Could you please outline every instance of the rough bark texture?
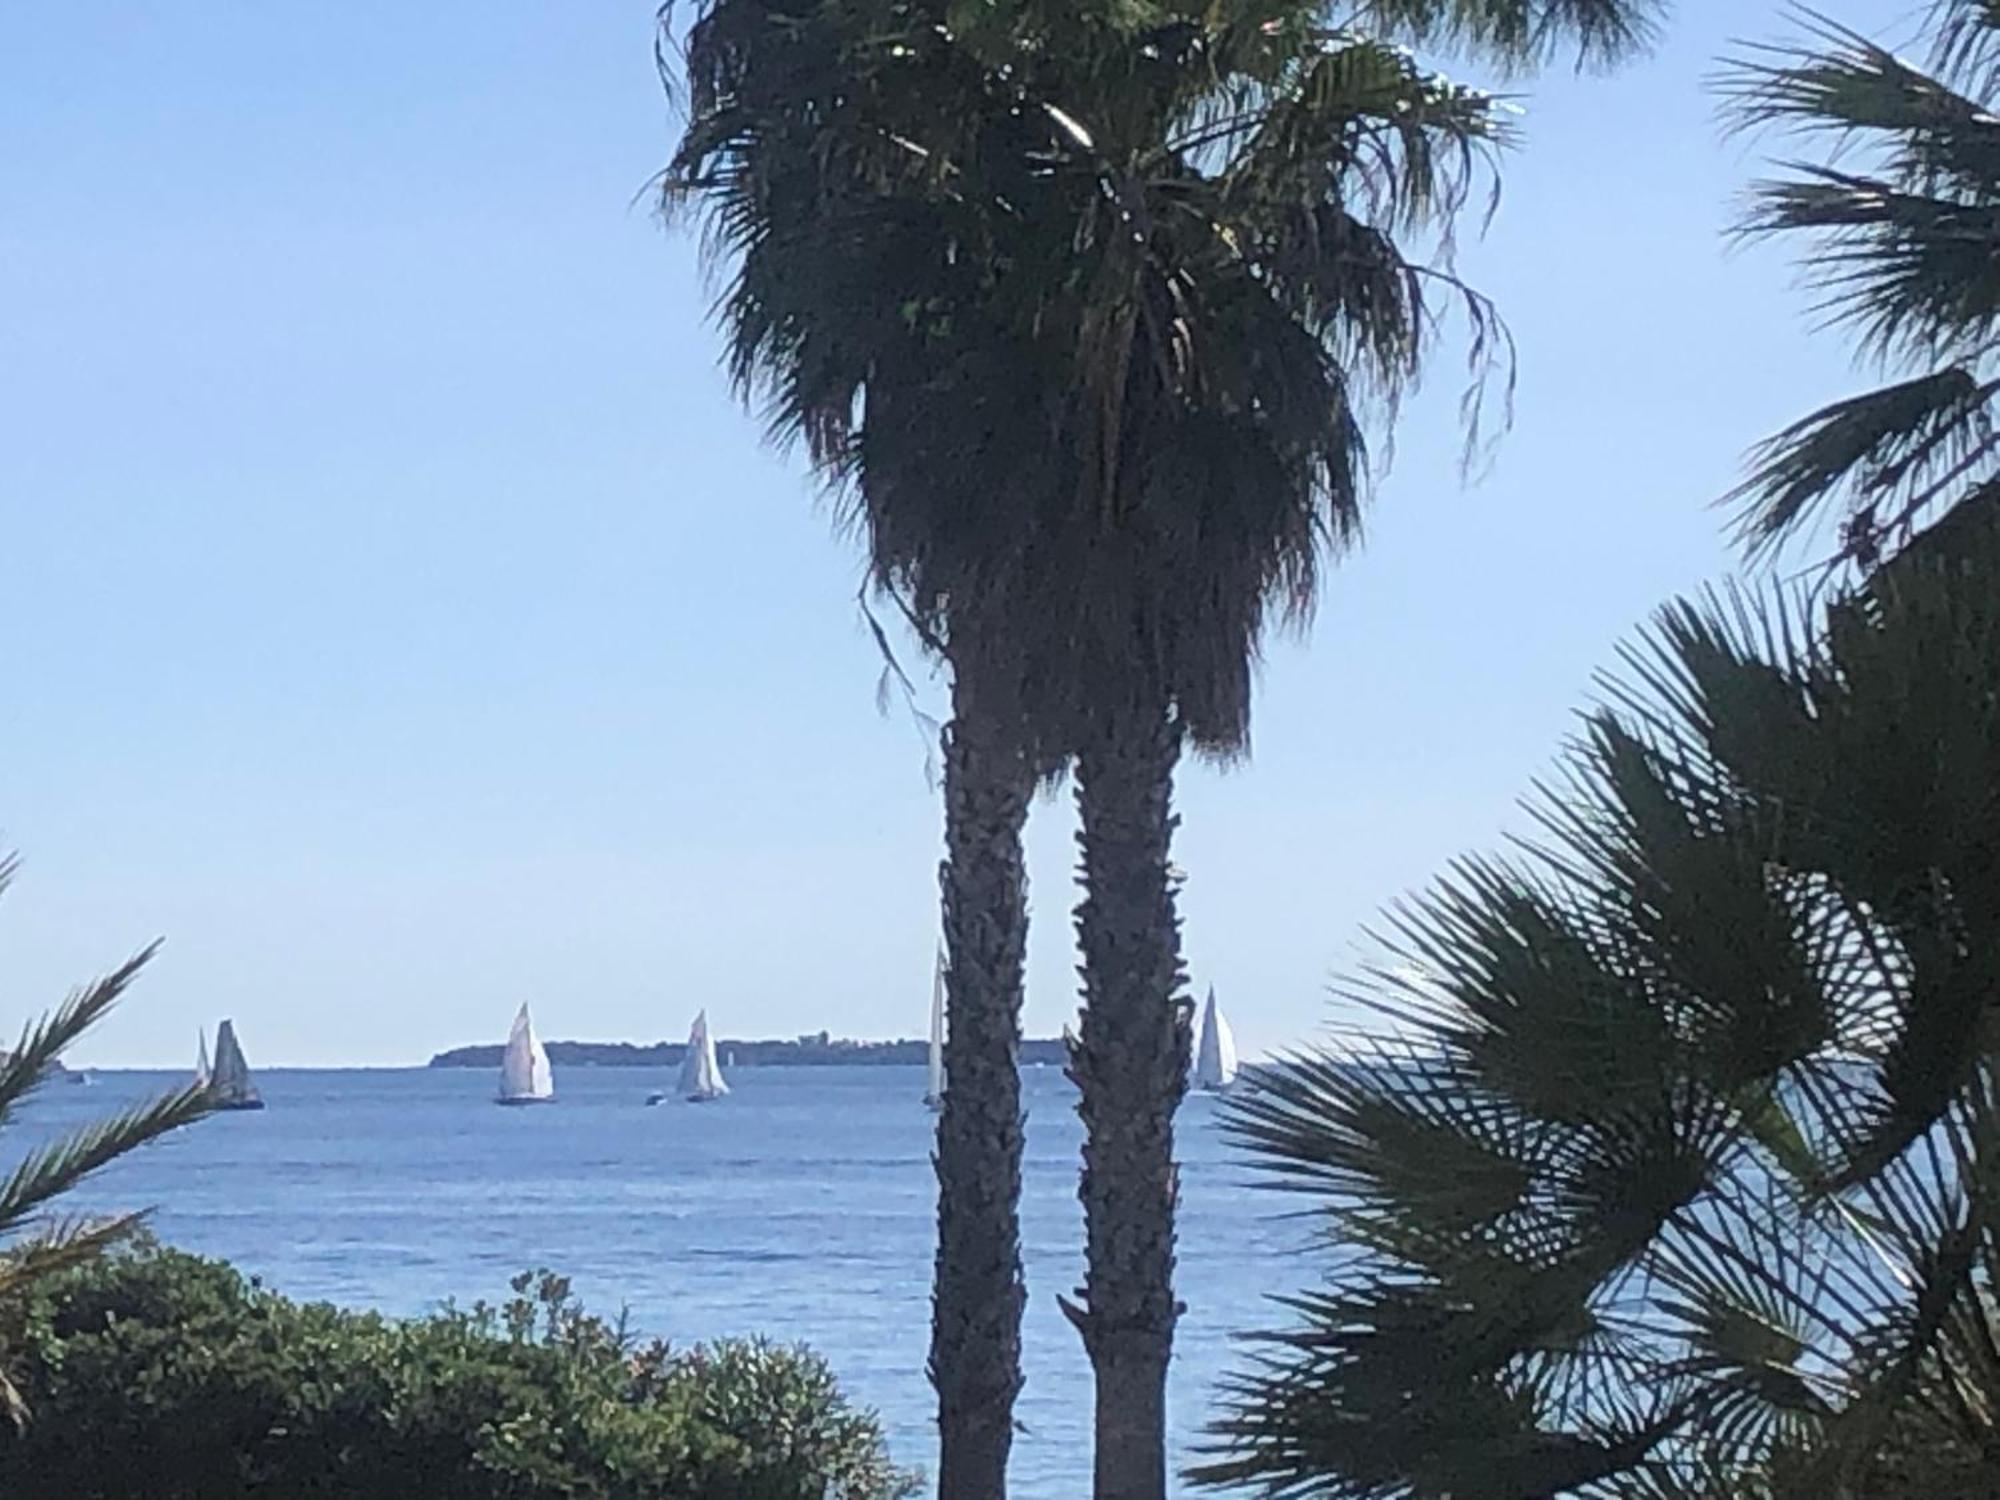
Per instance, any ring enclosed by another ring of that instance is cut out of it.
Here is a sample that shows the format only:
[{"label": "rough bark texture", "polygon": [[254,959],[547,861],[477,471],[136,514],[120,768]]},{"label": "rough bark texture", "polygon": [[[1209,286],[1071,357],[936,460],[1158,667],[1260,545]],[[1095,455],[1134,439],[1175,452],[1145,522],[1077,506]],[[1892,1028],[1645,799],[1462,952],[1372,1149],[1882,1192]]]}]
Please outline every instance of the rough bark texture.
[{"label": "rough bark texture", "polygon": [[1165,1386],[1179,1306],[1172,1287],[1178,1177],[1173,1155],[1173,1117],[1186,1089],[1192,1010],[1183,993],[1179,932],[1170,865],[1172,781],[1181,735],[1163,708],[1109,725],[1080,753],[1077,766],[1084,899],[1076,913],[1084,969],[1084,1008],[1070,1063],[1086,1133],[1081,1193],[1086,1216],[1087,1270],[1080,1305],[1065,1305],[1092,1361],[1096,1392],[1094,1493],[1097,1500],[1163,1500],[1166,1484]]},{"label": "rough bark texture", "polygon": [[939,1186],[939,1227],[930,1374],[939,1399],[940,1453],[938,1494],[951,1500],[999,1500],[1004,1497],[1015,1400],[1021,1387],[1021,1320],[1025,1297],[1018,1232],[1023,1133],[1018,1063],[1027,909],[1022,835],[1034,784],[1027,762],[999,725],[982,716],[968,683],[954,689],[954,722],[943,735],[947,858],[941,869],[947,973],[946,1082],[934,1160]]}]

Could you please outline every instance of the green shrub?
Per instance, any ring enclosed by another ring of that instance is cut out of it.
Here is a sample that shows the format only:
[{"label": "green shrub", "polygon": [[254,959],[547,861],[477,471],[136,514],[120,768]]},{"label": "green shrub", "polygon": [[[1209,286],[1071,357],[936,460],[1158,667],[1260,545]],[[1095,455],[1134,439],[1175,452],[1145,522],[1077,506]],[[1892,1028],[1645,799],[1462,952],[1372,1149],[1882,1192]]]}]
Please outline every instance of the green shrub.
[{"label": "green shrub", "polygon": [[874,1415],[852,1409],[817,1356],[756,1341],[679,1351],[638,1343],[576,1305],[566,1280],[543,1271],[515,1279],[513,1300],[404,1321],[286,1300],[220,1263],[148,1245],[53,1279],[31,1304],[18,1370],[35,1419],[21,1432],[0,1431],[0,1495],[72,1500],[232,1500],[239,1496],[366,1500],[721,1500],[889,1500],[912,1493],[911,1478],[891,1465]]}]

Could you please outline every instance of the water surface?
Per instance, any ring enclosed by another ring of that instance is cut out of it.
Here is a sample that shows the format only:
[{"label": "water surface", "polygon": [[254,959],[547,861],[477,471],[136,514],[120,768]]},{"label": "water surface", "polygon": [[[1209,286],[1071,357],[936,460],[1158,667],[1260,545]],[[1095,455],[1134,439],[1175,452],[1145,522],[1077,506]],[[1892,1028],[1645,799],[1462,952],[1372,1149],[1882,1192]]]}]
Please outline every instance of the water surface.
[{"label": "water surface", "polygon": [[[635,1329],[683,1342],[756,1332],[810,1343],[830,1360],[851,1396],[880,1410],[899,1461],[933,1468],[932,1396],[924,1375],[933,1248],[932,1124],[919,1067],[737,1069],[725,1101],[645,1107],[646,1094],[671,1082],[648,1070],[570,1068],[559,1072],[554,1106],[497,1109],[486,1072],[449,1070],[259,1072],[267,1111],[219,1116],[107,1169],[67,1206],[94,1211],[156,1205],[155,1230],[174,1245],[229,1259],[290,1296],[416,1314],[447,1300],[501,1299],[512,1273],[545,1265],[569,1275],[586,1303],[608,1313],[627,1306]],[[1089,1367],[1054,1298],[1081,1280],[1081,1218],[1074,1194],[1081,1132],[1069,1082],[1053,1067],[1024,1070],[1029,1120],[1024,1209],[1029,1301],[1013,1492],[1023,1500],[1065,1500],[1088,1491]],[[1217,1377],[1233,1360],[1228,1333],[1269,1321],[1264,1295],[1298,1289],[1316,1269],[1298,1256],[1300,1224],[1277,1217],[1285,1202],[1249,1187],[1215,1130],[1214,1100],[1196,1096],[1182,1110],[1181,1326],[1170,1396],[1177,1449],[1197,1433]],[[32,1105],[7,1148],[181,1080],[165,1074],[102,1073],[94,1087],[53,1086]]]}]

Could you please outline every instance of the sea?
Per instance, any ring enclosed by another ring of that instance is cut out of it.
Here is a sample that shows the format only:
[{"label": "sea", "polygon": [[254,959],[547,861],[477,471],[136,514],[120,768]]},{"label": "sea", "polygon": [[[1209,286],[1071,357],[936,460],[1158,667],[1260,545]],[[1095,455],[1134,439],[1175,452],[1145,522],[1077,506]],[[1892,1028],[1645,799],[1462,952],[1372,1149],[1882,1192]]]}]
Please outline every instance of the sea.
[{"label": "sea", "polygon": [[[932,1115],[924,1106],[921,1067],[737,1068],[725,1100],[646,1106],[671,1081],[653,1070],[572,1067],[558,1072],[555,1105],[515,1110],[493,1105],[494,1077],[484,1070],[259,1070],[266,1111],[218,1115],[106,1168],[63,1206],[89,1212],[150,1208],[157,1236],[190,1251],[225,1258],[289,1296],[411,1316],[451,1301],[501,1300],[514,1273],[544,1266],[569,1276],[585,1304],[679,1345],[752,1333],[812,1346],[830,1362],[853,1401],[878,1411],[898,1462],[934,1472],[934,1402],[925,1374],[933,1251]],[[1215,1099],[1192,1095],[1176,1122],[1181,1181],[1178,1290],[1186,1305],[1169,1386],[1171,1437],[1177,1465],[1191,1460],[1221,1379],[1247,1356],[1234,1334],[1285,1323],[1268,1299],[1309,1287],[1324,1271],[1296,1199],[1263,1191],[1220,1132]],[[1068,1500],[1088,1491],[1092,1391],[1088,1363],[1056,1300],[1082,1279],[1082,1223],[1076,1193],[1081,1135],[1072,1086],[1058,1067],[1023,1069],[1028,1134],[1022,1215],[1029,1299],[1011,1491],[1022,1500]],[[97,1072],[88,1088],[54,1083],[8,1126],[2,1155],[185,1080],[181,1074]]]}]

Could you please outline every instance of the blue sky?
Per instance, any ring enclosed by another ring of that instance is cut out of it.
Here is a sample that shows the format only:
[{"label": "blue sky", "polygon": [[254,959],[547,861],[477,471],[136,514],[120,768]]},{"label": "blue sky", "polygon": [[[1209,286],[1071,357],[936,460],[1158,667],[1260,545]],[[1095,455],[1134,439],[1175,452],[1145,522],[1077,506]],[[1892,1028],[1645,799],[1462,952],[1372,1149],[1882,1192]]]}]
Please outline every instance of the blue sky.
[{"label": "blue sky", "polygon": [[[97,1064],[182,1064],[199,1025],[233,1014],[255,1064],[408,1063],[457,1042],[499,1038],[524,998],[555,1037],[678,1036],[702,1004],[723,1034],[919,1034],[926,1004],[941,828],[917,729],[873,703],[880,660],[853,606],[860,568],[793,459],[771,453],[722,387],[695,248],[635,203],[673,136],[650,58],[651,4],[239,3],[15,7],[0,28],[0,598],[0,834],[25,860],[0,914],[0,1030],[159,933],[168,946],[129,1004],[79,1056]],[[1856,380],[1837,338],[1811,335],[1790,267],[1773,250],[1728,251],[1720,234],[1760,152],[1722,139],[1700,80],[1732,36],[1772,34],[1777,4],[1684,4],[1656,58],[1614,75],[1537,83],[1498,219],[1460,264],[1503,307],[1521,347],[1518,418],[1483,481],[1459,483],[1452,354],[1405,418],[1364,551],[1334,573],[1309,643],[1278,642],[1264,670],[1250,767],[1183,777],[1186,949],[1198,984],[1216,983],[1247,1051],[1301,1041],[1329,1021],[1328,982],[1356,962],[1365,925],[1460,852],[1493,844],[1570,729],[1594,671],[1656,604],[1732,566],[1715,510],[1749,443]],[[1049,1035],[1073,1012],[1071,808],[1060,796],[1035,811],[1029,1030]],[[1904,5],[1842,4],[1841,18],[1895,36]]]}]

